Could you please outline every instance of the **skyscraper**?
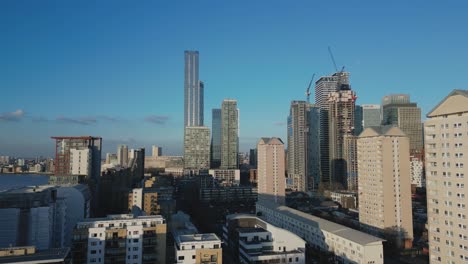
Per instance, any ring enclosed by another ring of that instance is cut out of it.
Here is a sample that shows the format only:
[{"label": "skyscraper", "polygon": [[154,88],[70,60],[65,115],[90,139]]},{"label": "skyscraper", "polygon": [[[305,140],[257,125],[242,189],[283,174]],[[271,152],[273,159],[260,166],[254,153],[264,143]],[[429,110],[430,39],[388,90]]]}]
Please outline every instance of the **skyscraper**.
[{"label": "skyscraper", "polygon": [[117,155],[118,163],[119,165],[124,167],[128,166],[128,160],[129,162],[128,154],[129,156],[128,146],[126,145],[119,145],[117,151]]},{"label": "skyscraper", "polygon": [[309,136],[308,145],[307,165],[308,167],[307,171],[308,175],[308,190],[317,190],[319,186],[320,180],[320,124],[320,109],[313,104],[309,104],[309,109],[308,113],[309,115],[308,132]]},{"label": "skyscraper", "polygon": [[332,92],[338,91],[342,84],[349,84],[349,72],[338,72],[330,76],[324,76],[319,79],[316,83],[315,90],[315,104],[320,110],[320,125],[319,129],[320,139],[320,162],[321,178],[321,182],[328,184],[330,183],[330,177],[329,142],[329,137],[328,112],[329,108],[328,99],[328,94]]},{"label": "skyscraper", "polygon": [[380,126],[381,122],[381,109],[380,105],[376,104],[363,104],[362,107],[362,125],[364,129],[368,127],[376,126]]},{"label": "skyscraper", "polygon": [[209,169],[210,165],[210,129],[207,127],[199,127],[194,126],[185,128],[184,143],[184,169],[194,170]]},{"label": "skyscraper", "polygon": [[211,168],[219,168],[219,167],[221,163],[221,144],[222,124],[221,109],[212,109],[212,128],[211,149]]},{"label": "skyscraper", "polygon": [[412,155],[421,155],[423,146],[422,134],[421,109],[416,105],[418,104],[410,102],[410,95],[399,94],[385,96],[382,100],[382,125],[396,125],[410,138],[410,151]]},{"label": "skyscraper", "polygon": [[272,137],[274,138],[261,138],[257,145],[258,157],[258,190],[259,198],[268,199],[284,205],[285,193],[285,158],[284,143],[278,138]]},{"label": "skyscraper", "polygon": [[302,101],[291,101],[290,114],[287,121],[288,125],[287,129],[288,143],[288,152],[287,159],[288,177],[292,182],[294,190],[306,192],[308,189],[308,161],[309,129],[309,103]]},{"label": "skyscraper", "polygon": [[427,114],[428,119],[424,123],[426,176],[429,249],[429,258],[431,263],[468,263],[468,207],[467,203],[468,191],[468,172],[467,168],[468,164],[468,90],[454,90]]},{"label": "skyscraper", "polygon": [[380,234],[384,234],[391,231],[397,239],[397,243],[402,246],[404,241],[406,247],[412,247],[413,230],[410,177],[409,139],[398,127],[392,126],[380,126],[376,127],[367,128],[362,132],[357,140],[358,169],[359,177],[358,193],[359,207],[359,220],[363,227],[373,233]]},{"label": "skyscraper", "polygon": [[197,126],[203,126],[204,120],[204,87],[203,82],[199,81],[199,51],[185,51],[185,64],[184,101],[184,127]]},{"label": "skyscraper", "polygon": [[357,98],[355,92],[351,90],[348,84],[342,84],[339,90],[328,94],[328,108],[329,146],[329,162],[330,166],[329,185],[331,189],[347,189],[347,167],[343,150],[345,136],[354,136],[354,121],[355,102]]},{"label": "skyscraper", "polygon": [[[357,136],[363,131],[363,107],[360,105],[356,105],[355,108],[354,127],[354,135]],[[380,122],[379,124],[376,125],[380,125]]]},{"label": "skyscraper", "polygon": [[239,145],[238,141],[239,119],[238,121],[239,116],[237,106],[237,101],[230,99],[226,99],[222,102],[221,115],[221,169],[238,169],[238,153]]}]

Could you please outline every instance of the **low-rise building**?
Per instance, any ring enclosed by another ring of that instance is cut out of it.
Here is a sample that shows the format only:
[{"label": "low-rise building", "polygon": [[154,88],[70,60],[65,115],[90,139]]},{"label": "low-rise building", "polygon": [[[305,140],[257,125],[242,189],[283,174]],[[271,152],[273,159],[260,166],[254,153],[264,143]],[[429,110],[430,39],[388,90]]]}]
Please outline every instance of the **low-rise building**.
[{"label": "low-rise building", "polygon": [[222,264],[222,254],[221,241],[216,234],[212,233],[207,234],[196,234],[180,235],[175,238],[176,263],[192,264],[199,263]]},{"label": "low-rise building", "polygon": [[265,201],[257,202],[256,210],[258,215],[267,222],[290,231],[306,240],[309,246],[316,250],[327,252],[332,252],[340,263],[369,263],[378,264],[384,262],[383,253],[383,247],[382,243],[384,240],[344,226],[285,206],[281,206],[272,202]]},{"label": "low-rise building", "polygon": [[291,232],[268,223],[253,215],[241,214],[227,215],[226,225],[223,228],[223,239],[227,247],[234,256],[234,260],[238,263],[305,263],[305,253],[306,241]]},{"label": "low-rise building", "polygon": [[222,186],[236,186],[240,184],[240,170],[236,169],[213,169],[209,170],[209,175],[212,175],[214,179],[218,181],[218,183]]},{"label": "low-rise building", "polygon": [[73,263],[71,257],[70,248],[54,248],[43,250],[38,250],[33,246],[28,246],[24,247],[16,247],[0,248],[0,264],[7,263],[35,264],[39,263],[58,264],[69,264]]}]

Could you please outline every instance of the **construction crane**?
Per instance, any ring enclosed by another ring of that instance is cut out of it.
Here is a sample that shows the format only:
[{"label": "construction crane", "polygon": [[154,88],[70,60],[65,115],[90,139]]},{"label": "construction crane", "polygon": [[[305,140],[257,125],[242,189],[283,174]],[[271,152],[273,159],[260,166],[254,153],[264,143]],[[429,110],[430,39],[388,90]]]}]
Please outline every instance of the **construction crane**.
[{"label": "construction crane", "polygon": [[310,104],[310,88],[315,76],[315,73],[314,73],[310,81],[305,94],[306,94],[308,104],[309,102]]},{"label": "construction crane", "polygon": [[[328,46],[328,48],[329,54],[333,63],[335,70],[335,72],[338,72],[338,70],[333,54],[330,46]],[[344,70],[344,66],[343,69],[341,70]]]}]

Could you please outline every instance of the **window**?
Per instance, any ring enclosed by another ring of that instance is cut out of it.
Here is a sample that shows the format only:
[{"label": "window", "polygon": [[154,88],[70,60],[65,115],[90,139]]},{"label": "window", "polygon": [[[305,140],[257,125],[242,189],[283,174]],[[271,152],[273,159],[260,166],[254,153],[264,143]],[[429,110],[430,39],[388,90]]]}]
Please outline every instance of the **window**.
[{"label": "window", "polygon": [[179,255],[178,260],[184,260],[184,256],[180,256]]},{"label": "window", "polygon": [[192,259],[196,259],[196,255],[192,255]]}]

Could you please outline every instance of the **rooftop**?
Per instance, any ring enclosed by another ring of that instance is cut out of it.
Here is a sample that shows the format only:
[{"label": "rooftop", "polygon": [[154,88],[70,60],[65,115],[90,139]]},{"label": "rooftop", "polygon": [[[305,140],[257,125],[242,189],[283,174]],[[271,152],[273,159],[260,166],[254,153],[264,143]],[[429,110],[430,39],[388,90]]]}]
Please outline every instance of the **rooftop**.
[{"label": "rooftop", "polygon": [[309,225],[320,229],[329,233],[331,233],[348,240],[352,241],[361,245],[365,245],[385,241],[385,240],[345,226],[314,216],[286,206],[281,206],[272,202],[268,201],[262,201],[262,202],[257,203],[261,205],[280,212],[283,214]]},{"label": "rooftop", "polygon": [[238,228],[236,229],[240,232],[238,233],[250,233],[265,232],[269,232],[266,229],[258,227],[240,227],[242,228]]},{"label": "rooftop", "polygon": [[0,192],[0,193],[9,194],[17,194],[36,193],[41,192],[46,190],[50,188],[54,188],[56,186],[50,185],[40,185],[36,186],[28,186],[17,188],[9,189],[2,192]]},{"label": "rooftop", "polygon": [[70,248],[53,248],[51,249],[37,251],[33,254],[18,256],[10,256],[0,257],[0,263],[26,263],[24,264],[31,263],[46,263],[63,262],[66,257],[70,254]]},{"label": "rooftop", "polygon": [[208,233],[204,234],[200,234],[182,235],[178,236],[176,240],[177,240],[178,243],[191,242],[205,242],[214,241],[221,242],[221,241],[216,234],[212,233]]}]

